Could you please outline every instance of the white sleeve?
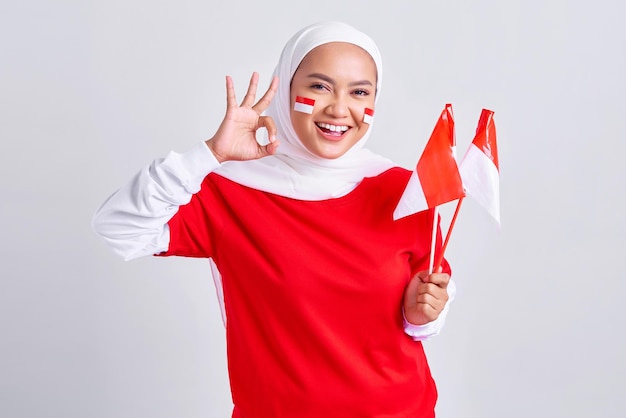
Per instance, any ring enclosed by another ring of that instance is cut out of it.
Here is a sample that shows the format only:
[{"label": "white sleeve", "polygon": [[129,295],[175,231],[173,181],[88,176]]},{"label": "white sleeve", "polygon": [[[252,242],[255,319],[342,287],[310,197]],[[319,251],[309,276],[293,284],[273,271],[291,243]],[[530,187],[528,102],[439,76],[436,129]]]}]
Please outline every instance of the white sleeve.
[{"label": "white sleeve", "polygon": [[126,260],[159,253],[168,250],[170,237],[167,223],[176,213],[179,207],[189,202],[192,196],[200,190],[201,184],[206,175],[218,167],[219,163],[203,141],[184,153],[170,152],[165,159],[158,159],[135,175],[131,181],[108,198],[95,213],[92,222],[92,227],[97,234],[102,237],[112,250]]},{"label": "white sleeve", "polygon": [[451,303],[455,297],[456,293],[456,286],[453,280],[450,278],[447,289],[449,298],[444,307],[444,308],[436,320],[422,325],[415,325],[407,321],[403,310],[404,332],[416,341],[423,341],[429,339],[429,338],[439,334],[444,325],[447,314]]}]

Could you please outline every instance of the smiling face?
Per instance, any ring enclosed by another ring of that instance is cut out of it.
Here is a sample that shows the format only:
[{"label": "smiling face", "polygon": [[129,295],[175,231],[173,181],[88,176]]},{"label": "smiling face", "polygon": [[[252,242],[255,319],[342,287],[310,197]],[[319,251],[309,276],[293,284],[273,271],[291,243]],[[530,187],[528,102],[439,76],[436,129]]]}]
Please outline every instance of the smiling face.
[{"label": "smiling face", "polygon": [[[291,120],[295,131],[303,145],[316,156],[333,160],[343,155],[364,136],[370,126],[362,120],[366,108],[374,109],[377,71],[374,61],[366,51],[354,44],[334,42],[321,45],[310,51],[301,62],[292,79],[290,94],[291,98]],[[293,109],[297,96],[315,100],[311,115]]]}]

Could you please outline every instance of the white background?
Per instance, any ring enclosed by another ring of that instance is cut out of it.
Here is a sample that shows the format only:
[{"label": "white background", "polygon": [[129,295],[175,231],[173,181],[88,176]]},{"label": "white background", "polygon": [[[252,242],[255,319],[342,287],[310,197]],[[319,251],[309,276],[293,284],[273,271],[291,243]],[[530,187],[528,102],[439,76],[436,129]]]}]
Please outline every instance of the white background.
[{"label": "white background", "polygon": [[[300,27],[321,20],[344,20],[371,35],[379,44],[386,68],[370,148],[409,168],[414,165],[445,102],[454,104],[460,156],[469,144],[482,107],[495,110],[501,165],[502,225],[500,229],[472,200],[464,204],[447,254],[460,290],[443,333],[425,345],[440,393],[438,418],[626,417],[626,351],[624,294],[625,205],[621,196],[624,190],[626,34],[623,28],[624,7],[618,1],[326,1],[303,2],[274,0],[238,2],[129,0],[4,2],[0,10],[0,417],[39,417],[229,417],[231,407],[225,362],[224,335],[208,265],[204,260],[147,258],[125,263],[112,254],[90,229],[90,218],[99,204],[142,166],[173,149],[181,152],[212,135],[224,113],[224,74],[233,75],[241,98],[251,71],[259,71],[266,86],[284,42]],[[445,207],[444,224],[452,209]]]}]

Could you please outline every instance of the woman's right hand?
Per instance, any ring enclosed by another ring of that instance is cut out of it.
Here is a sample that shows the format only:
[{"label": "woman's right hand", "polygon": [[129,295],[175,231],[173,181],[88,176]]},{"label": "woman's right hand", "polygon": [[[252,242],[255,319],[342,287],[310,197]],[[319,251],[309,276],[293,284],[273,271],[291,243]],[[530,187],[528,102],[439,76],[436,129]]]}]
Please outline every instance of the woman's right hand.
[{"label": "woman's right hand", "polygon": [[[231,160],[248,160],[261,158],[275,153],[280,141],[276,139],[276,127],[272,118],[268,116],[261,116],[261,113],[267,109],[278,87],[278,78],[274,77],[269,88],[260,100],[254,105],[259,76],[255,71],[251,78],[247,92],[241,104],[237,104],[235,95],[234,84],[230,76],[226,76],[227,104],[227,109],[225,117],[214,136],[205,142],[220,163]],[[261,128],[267,128],[270,143],[262,147],[256,140],[256,131]]]}]

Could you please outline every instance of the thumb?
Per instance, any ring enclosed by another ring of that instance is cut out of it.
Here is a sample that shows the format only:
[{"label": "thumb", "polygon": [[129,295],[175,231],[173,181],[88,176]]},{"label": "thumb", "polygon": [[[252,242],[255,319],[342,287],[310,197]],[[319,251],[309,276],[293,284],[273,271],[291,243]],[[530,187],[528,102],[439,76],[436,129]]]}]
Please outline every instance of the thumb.
[{"label": "thumb", "polygon": [[273,141],[262,147],[265,155],[271,155],[275,154],[277,149],[281,142],[274,138]]},{"label": "thumb", "polygon": [[259,116],[257,122],[257,129],[265,128],[267,132],[267,137],[270,143],[274,142],[276,138],[277,130],[276,125],[272,117],[268,116]]},{"label": "thumb", "polygon": [[277,129],[274,121],[272,117],[268,116],[259,116],[257,121],[257,125],[256,130],[258,131],[260,129],[265,128],[267,136],[261,143],[266,142],[264,145],[258,145],[258,156],[259,158],[275,154],[278,147],[280,143],[276,138]]}]

